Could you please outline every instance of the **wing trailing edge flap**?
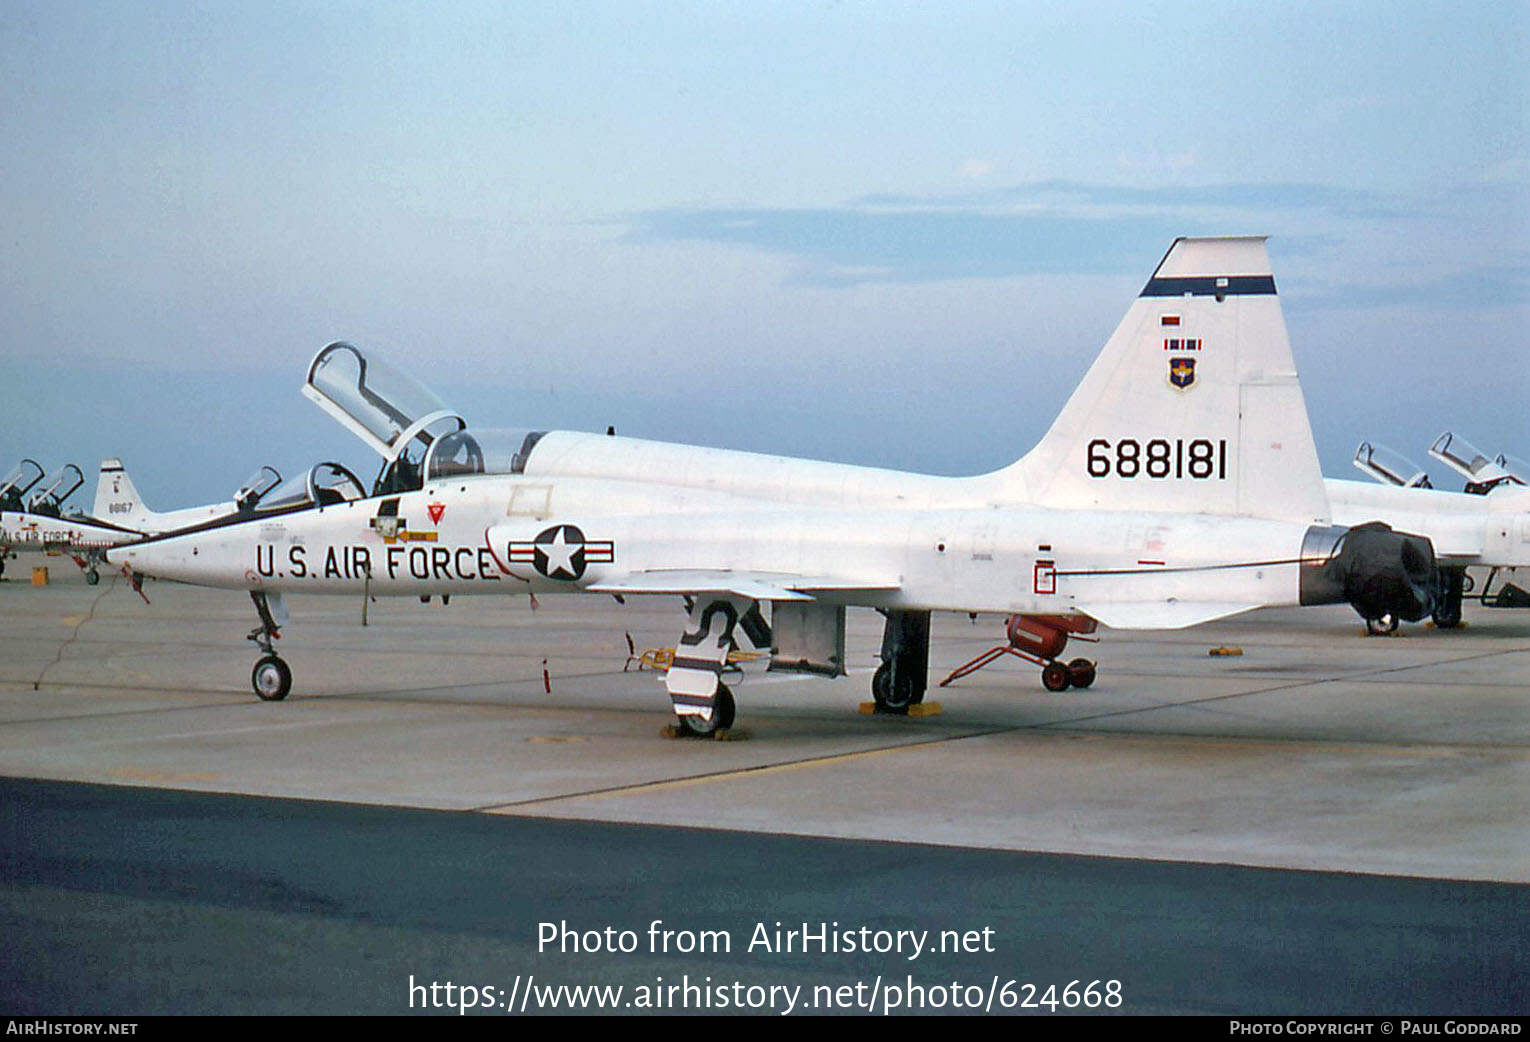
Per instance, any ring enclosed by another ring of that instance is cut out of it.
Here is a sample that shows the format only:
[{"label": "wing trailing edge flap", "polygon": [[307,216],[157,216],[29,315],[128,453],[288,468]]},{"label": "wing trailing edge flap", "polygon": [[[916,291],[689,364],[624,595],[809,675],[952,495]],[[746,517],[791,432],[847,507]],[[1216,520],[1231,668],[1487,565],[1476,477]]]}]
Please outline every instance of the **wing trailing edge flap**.
[{"label": "wing trailing edge flap", "polygon": [[1180,629],[1228,617],[1263,606],[1259,604],[1208,602],[1149,601],[1112,603],[1098,605],[1076,604],[1077,610],[1112,629]]},{"label": "wing trailing edge flap", "polygon": [[593,592],[620,594],[730,594],[758,601],[812,601],[814,593],[835,592],[871,592],[897,590],[896,584],[881,585],[830,578],[725,570],[698,570],[679,569],[636,572],[624,576],[607,579],[586,588]]}]

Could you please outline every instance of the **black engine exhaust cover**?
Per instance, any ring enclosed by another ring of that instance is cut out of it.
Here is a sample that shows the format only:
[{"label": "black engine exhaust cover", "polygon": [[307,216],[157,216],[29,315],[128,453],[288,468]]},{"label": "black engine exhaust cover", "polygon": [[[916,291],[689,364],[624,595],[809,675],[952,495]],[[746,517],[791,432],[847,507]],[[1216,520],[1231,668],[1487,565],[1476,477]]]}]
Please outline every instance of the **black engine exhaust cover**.
[{"label": "black engine exhaust cover", "polygon": [[1299,598],[1302,605],[1347,602],[1366,620],[1378,620],[1388,616],[1415,622],[1433,610],[1435,561],[1432,543],[1427,537],[1393,530],[1383,522],[1371,522],[1347,529],[1336,526],[1310,528],[1303,547]]}]

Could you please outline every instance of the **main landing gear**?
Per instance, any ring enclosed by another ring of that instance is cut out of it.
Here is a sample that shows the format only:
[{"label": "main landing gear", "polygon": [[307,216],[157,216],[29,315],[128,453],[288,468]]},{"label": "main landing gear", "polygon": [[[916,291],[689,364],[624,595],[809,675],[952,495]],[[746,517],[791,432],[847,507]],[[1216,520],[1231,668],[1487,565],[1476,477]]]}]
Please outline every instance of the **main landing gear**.
[{"label": "main landing gear", "polygon": [[873,675],[872,692],[876,713],[907,715],[911,707],[922,703],[927,689],[930,625],[931,612],[889,610],[883,613],[886,618],[881,653],[882,663]]},{"label": "main landing gear", "polygon": [[100,580],[99,566],[104,559],[100,550],[91,549],[83,554],[71,553],[69,555],[81,570],[87,585],[94,586],[98,584]]},{"label": "main landing gear", "polygon": [[254,692],[262,701],[279,701],[285,698],[291,690],[292,674],[290,668],[274,651],[273,641],[281,636],[265,591],[251,591],[251,596],[260,618],[260,624],[248,634],[247,638],[256,644],[263,654],[252,670],[251,681]]},{"label": "main landing gear", "polygon": [[1060,693],[1070,687],[1089,688],[1096,678],[1096,662],[1079,657],[1065,663],[1059,659],[1070,637],[1092,642],[1098,638],[1088,637],[1098,629],[1095,620],[1080,616],[1013,615],[1006,622],[1007,645],[997,646],[956,669],[940,683],[941,688],[978,670],[1005,655],[1011,655],[1042,666],[1041,679],[1044,689]]},{"label": "main landing gear", "polygon": [[1439,568],[1436,573],[1437,587],[1435,598],[1435,607],[1431,614],[1434,625],[1440,629],[1450,629],[1458,627],[1462,620],[1462,604],[1467,588],[1468,579],[1464,568]]},{"label": "main landing gear", "polygon": [[736,704],[730,689],[719,681],[714,697],[712,713],[710,719],[704,719],[699,715],[677,715],[677,730],[688,736],[703,738],[713,738],[733,727],[736,715]]},{"label": "main landing gear", "polygon": [[770,630],[752,599],[716,595],[711,599],[699,599],[689,604],[688,624],[676,647],[664,681],[676,714],[676,724],[666,732],[676,737],[722,738],[734,724],[736,713],[735,700],[729,688],[721,680],[736,627],[741,628],[756,646],[770,647]]}]

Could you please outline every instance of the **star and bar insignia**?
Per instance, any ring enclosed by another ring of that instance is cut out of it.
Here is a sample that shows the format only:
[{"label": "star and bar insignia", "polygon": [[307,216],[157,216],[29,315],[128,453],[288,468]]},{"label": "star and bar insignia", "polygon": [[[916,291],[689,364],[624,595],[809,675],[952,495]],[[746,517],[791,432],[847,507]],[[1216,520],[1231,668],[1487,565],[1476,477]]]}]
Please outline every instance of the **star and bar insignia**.
[{"label": "star and bar insignia", "polygon": [[508,548],[510,564],[529,564],[546,577],[557,580],[574,581],[581,578],[590,564],[608,564],[614,562],[614,543],[610,540],[588,540],[580,528],[569,523],[546,528],[530,541],[510,541]]}]

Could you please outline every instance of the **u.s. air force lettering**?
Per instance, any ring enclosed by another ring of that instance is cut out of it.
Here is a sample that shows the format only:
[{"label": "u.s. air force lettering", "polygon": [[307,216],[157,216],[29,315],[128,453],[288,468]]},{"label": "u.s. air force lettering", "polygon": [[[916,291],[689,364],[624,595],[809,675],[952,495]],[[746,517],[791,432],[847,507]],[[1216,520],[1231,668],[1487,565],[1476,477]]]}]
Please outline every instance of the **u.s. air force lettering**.
[{"label": "u.s. air force lettering", "polygon": [[589,564],[608,564],[614,562],[614,543],[609,540],[588,540],[580,528],[569,523],[546,528],[530,541],[510,541],[508,545],[508,558],[511,564],[531,564],[539,573],[553,580],[576,581],[581,578]]},{"label": "u.s. air force lettering", "polygon": [[270,544],[257,544],[255,574],[264,578],[335,579],[387,578],[441,581],[464,580],[501,581],[488,546],[388,545],[381,548],[381,560],[374,560],[374,549],[358,545],[336,545],[313,547],[301,544],[286,546],[279,558],[278,547]]}]

